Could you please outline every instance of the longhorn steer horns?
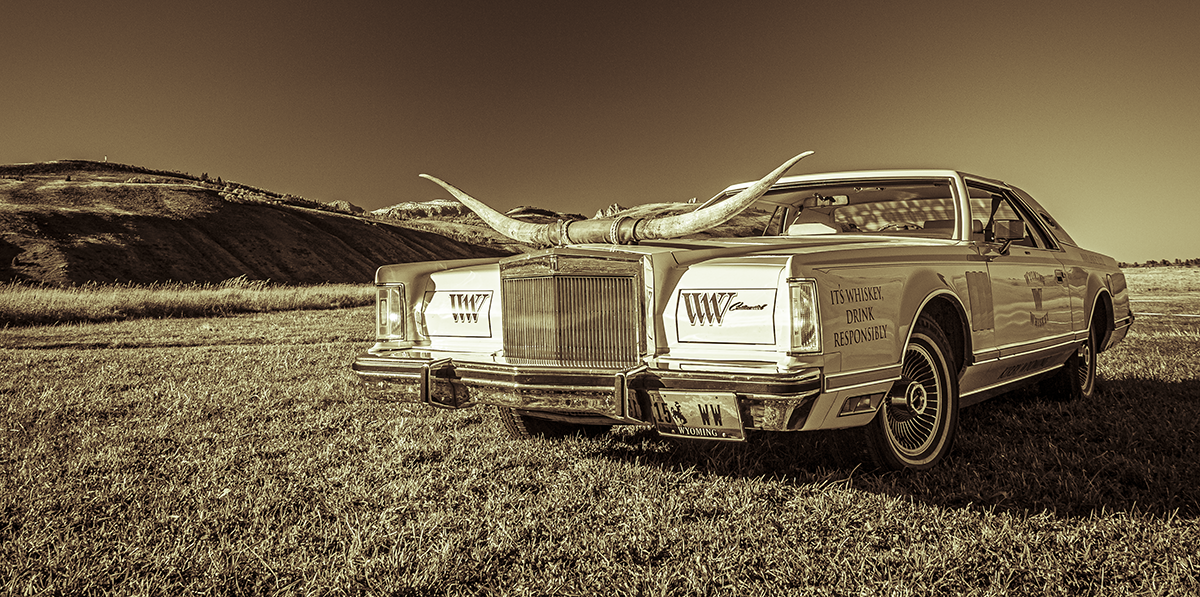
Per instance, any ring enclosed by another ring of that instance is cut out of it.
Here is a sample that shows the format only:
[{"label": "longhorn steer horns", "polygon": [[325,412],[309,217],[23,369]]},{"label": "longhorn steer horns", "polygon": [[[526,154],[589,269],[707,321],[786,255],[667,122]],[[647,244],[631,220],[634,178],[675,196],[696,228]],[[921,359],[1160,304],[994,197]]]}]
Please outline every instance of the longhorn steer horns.
[{"label": "longhorn steer horns", "polygon": [[450,184],[433,176],[425,174],[419,175],[441,186],[498,232],[517,241],[544,247],[581,243],[631,244],[638,241],[675,238],[703,231],[726,222],[752,205],[796,163],[815,152],[807,151],[788,160],[764,177],[732,197],[690,213],[650,218],[633,218],[625,216],[548,224],[538,224],[520,221],[502,214]]}]

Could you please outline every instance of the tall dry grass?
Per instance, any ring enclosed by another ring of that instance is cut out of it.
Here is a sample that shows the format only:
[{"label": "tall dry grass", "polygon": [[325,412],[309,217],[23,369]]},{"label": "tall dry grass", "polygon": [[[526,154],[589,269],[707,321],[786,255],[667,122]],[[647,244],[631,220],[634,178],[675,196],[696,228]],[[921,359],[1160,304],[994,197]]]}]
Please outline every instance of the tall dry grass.
[{"label": "tall dry grass", "polygon": [[327,309],[369,305],[375,300],[372,285],[336,284],[305,286],[273,285],[269,281],[249,280],[243,276],[218,283],[166,283],[146,285],[123,284],[88,284],[76,287],[56,287],[11,283],[0,285],[0,327],[112,321],[142,318],[210,317],[230,314],[310,309]]}]

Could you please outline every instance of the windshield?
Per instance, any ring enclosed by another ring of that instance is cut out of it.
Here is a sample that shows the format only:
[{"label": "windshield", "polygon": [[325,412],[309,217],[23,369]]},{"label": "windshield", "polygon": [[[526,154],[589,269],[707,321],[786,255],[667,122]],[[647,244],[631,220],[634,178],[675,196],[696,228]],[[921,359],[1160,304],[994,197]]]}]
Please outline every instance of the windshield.
[{"label": "windshield", "polygon": [[836,185],[818,185],[776,190],[764,195],[758,207],[774,208],[774,213],[763,231],[763,235],[782,235],[793,236],[840,233],[901,235],[953,239],[957,203],[949,181],[940,180],[925,182],[904,181],[900,182],[844,183]]}]

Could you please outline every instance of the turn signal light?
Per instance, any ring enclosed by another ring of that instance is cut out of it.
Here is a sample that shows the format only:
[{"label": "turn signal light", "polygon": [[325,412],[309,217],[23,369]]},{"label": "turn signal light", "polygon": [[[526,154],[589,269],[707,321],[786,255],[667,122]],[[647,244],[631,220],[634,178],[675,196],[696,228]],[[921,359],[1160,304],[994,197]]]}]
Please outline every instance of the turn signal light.
[{"label": "turn signal light", "polygon": [[878,404],[882,399],[882,394],[875,394],[871,395],[858,396],[849,398],[844,401],[839,413],[839,416],[854,414],[873,410],[872,403]]},{"label": "turn signal light", "polygon": [[817,286],[815,280],[807,279],[790,279],[789,283],[791,322],[791,351],[797,353],[813,353],[820,352],[819,315],[817,300]]},{"label": "turn signal light", "polygon": [[399,284],[377,286],[377,334],[376,339],[381,342],[403,342],[407,340],[407,324],[405,316],[407,305],[404,284]]}]

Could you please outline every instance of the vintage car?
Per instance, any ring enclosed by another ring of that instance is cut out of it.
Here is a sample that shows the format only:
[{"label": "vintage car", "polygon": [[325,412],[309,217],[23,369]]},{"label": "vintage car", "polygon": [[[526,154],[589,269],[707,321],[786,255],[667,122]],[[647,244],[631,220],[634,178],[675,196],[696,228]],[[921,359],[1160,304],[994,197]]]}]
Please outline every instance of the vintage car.
[{"label": "vintage car", "polygon": [[[1096,388],[1096,356],[1124,337],[1133,321],[1124,277],[1112,258],[1078,247],[1059,222],[1027,193],[1003,182],[952,170],[890,170],[783,176],[807,151],[755,182],[733,185],[690,213],[639,219],[623,216],[539,225],[506,217],[443,181],[426,175],[509,237],[544,248],[512,257],[386,265],[377,271],[377,342],[351,365],[357,381],[394,398],[448,408],[495,405],[505,428],[515,437],[603,432],[615,425],[651,425],[663,436],[738,441],[750,430],[781,432],[863,427],[868,454],[883,469],[925,469],[938,463],[953,446],[959,409],[1031,382],[1063,396],[1089,400]],[[761,234],[734,238],[694,238],[742,213],[760,214]]]}]

